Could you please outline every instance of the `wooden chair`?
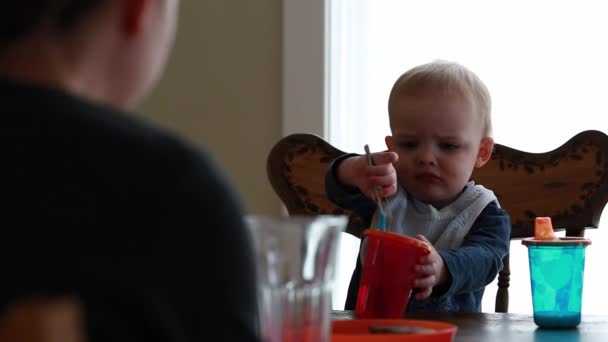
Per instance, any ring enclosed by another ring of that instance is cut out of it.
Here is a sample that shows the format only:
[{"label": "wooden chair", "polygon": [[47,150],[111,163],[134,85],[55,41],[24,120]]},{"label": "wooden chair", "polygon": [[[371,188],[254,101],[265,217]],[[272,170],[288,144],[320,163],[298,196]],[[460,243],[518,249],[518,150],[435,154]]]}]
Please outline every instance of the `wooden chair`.
[{"label": "wooden chair", "polygon": [[[511,240],[534,236],[534,218],[538,216],[551,216],[556,230],[565,230],[567,236],[584,236],[584,229],[597,228],[601,213],[608,199],[608,136],[598,131],[585,131],[578,134],[556,149],[545,153],[529,153],[496,144],[491,159],[484,167],[475,170],[472,179],[494,191],[501,205],[510,215],[512,222]],[[348,215],[350,220],[346,231],[359,238],[366,223],[354,213],[339,208],[326,198],[324,186],[324,176],[330,162],[344,153],[317,136],[309,134],[294,134],[281,139],[273,148],[268,156],[267,167],[268,177],[274,189],[286,207],[290,215],[343,214]],[[510,278],[509,255],[503,259],[504,269],[499,273],[495,312],[508,312],[508,290]]]}]

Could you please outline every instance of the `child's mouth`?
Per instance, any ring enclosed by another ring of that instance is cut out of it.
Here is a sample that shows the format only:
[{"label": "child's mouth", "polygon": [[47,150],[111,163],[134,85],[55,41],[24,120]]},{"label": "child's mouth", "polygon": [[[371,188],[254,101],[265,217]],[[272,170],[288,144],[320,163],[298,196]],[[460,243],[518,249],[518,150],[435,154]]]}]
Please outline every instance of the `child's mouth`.
[{"label": "child's mouth", "polygon": [[423,183],[429,183],[431,184],[438,183],[441,181],[440,177],[430,173],[422,173],[415,176],[416,180]]}]

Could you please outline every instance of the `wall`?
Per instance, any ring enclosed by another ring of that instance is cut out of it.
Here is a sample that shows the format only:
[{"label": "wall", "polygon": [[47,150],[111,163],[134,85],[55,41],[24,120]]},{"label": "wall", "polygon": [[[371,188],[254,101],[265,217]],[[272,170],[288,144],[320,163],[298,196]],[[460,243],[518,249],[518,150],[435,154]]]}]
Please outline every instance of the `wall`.
[{"label": "wall", "polygon": [[181,15],[176,44],[167,70],[160,84],[141,109],[147,117],[175,131],[195,143],[205,147],[215,158],[241,196],[249,211],[270,214],[280,214],[280,202],[267,181],[265,165],[267,154],[273,145],[281,136],[281,24],[281,0],[232,1],[228,0],[183,0],[181,4]]}]

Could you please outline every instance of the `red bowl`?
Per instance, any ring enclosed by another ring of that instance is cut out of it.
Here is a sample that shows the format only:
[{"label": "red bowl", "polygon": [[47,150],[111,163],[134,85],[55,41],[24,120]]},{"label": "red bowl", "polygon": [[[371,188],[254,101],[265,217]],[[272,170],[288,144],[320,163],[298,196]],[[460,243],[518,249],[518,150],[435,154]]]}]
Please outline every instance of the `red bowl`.
[{"label": "red bowl", "polygon": [[[457,326],[449,323],[425,320],[387,319],[356,319],[354,320],[337,320],[332,322],[332,342],[370,342],[374,341],[381,342],[411,341],[422,342],[452,342],[457,331]],[[402,330],[402,333],[387,333],[386,330]]]}]

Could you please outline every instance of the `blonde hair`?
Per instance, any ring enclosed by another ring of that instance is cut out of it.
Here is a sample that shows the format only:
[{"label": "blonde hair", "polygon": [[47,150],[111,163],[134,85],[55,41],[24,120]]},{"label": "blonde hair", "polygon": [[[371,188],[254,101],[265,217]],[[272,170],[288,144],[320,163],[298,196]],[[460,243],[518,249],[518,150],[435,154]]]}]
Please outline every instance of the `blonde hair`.
[{"label": "blonde hair", "polygon": [[417,95],[438,93],[442,95],[455,95],[464,97],[473,100],[476,108],[481,117],[485,136],[491,136],[492,132],[491,113],[491,98],[488,89],[477,75],[465,67],[457,63],[439,60],[415,67],[407,71],[398,78],[394,84],[390,93],[388,106],[390,115],[396,97],[400,94],[406,93],[410,95]]}]

